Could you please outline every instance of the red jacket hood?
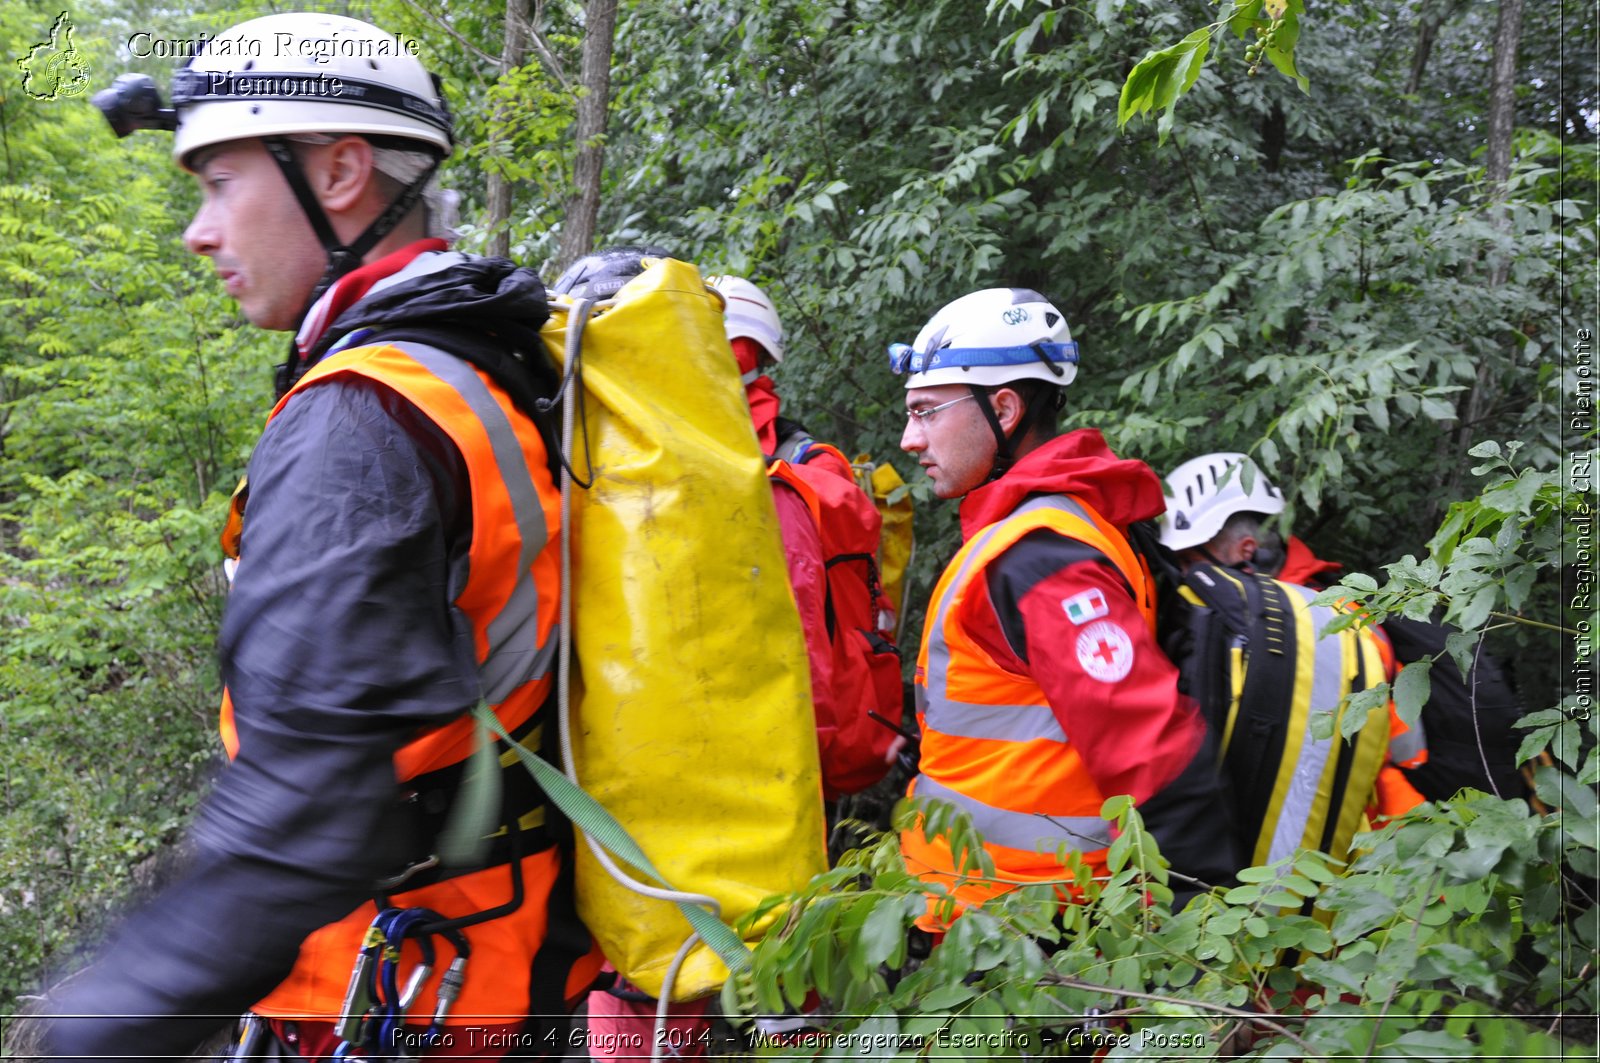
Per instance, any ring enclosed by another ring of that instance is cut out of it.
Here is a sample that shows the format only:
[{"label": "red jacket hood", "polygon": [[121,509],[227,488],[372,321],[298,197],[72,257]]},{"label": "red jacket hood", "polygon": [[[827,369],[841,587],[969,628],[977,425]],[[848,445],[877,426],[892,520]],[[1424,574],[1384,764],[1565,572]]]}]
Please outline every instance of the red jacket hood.
[{"label": "red jacket hood", "polygon": [[1341,563],[1324,560],[1316,556],[1309,546],[1292,534],[1287,541],[1284,566],[1276,578],[1285,582],[1311,587],[1327,586],[1337,581],[1339,570],[1343,567]]},{"label": "red jacket hood", "polygon": [[1165,500],[1160,480],[1149,466],[1139,461],[1118,458],[1106,444],[1099,430],[1083,429],[1059,436],[1027,454],[999,479],[969,492],[962,500],[960,510],[963,540],[970,539],[978,530],[1005,517],[1032,494],[1071,493],[1121,530],[1136,521],[1157,516],[1165,511]]}]

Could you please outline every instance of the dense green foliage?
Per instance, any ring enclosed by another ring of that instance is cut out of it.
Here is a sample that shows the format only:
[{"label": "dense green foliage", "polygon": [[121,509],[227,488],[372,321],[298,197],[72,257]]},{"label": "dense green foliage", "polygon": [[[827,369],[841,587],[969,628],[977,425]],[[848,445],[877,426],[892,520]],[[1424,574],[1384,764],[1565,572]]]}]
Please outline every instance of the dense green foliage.
[{"label": "dense green foliage", "polygon": [[[1593,417],[1574,419],[1576,329],[1597,327],[1588,285],[1595,256],[1595,10],[1574,0],[1528,6],[1518,61],[1516,165],[1504,188],[1485,182],[1482,157],[1494,5],[1388,0],[1349,4],[966,0],[655,0],[622,3],[614,64],[601,242],[653,240],[706,267],[748,274],[775,297],[789,329],[789,355],[776,375],[789,412],[844,448],[898,461],[901,395],[882,353],[954,296],[994,284],[1035,286],[1063,308],[1085,355],[1063,424],[1101,428],[1117,450],[1163,470],[1203,450],[1248,449],[1290,494],[1293,529],[1353,571],[1344,588],[1374,611],[1449,612],[1465,655],[1485,641],[1513,660],[1530,710],[1529,750],[1552,749],[1541,791],[1553,814],[1470,798],[1377,837],[1345,878],[1304,857],[1289,888],[1333,915],[1317,927],[1247,889],[1174,916],[1137,904],[1160,860],[1137,845],[1061,950],[1045,958],[1030,935],[1051,936],[1045,900],[1022,894],[977,920],[892,991],[877,980],[918,903],[889,839],[812,888],[800,915],[758,954],[757,999],[817,986],[837,1009],[871,1015],[866,1032],[930,1033],[939,1014],[993,1027],[1008,1012],[1127,1008],[1134,1021],[1217,1036],[1246,1002],[1283,1009],[1287,973],[1268,974],[1277,948],[1300,949],[1299,973],[1326,1002],[1345,992],[1389,1016],[1275,1032],[1285,1054],[1500,1058],[1552,1050],[1548,1033],[1494,1011],[1593,1010],[1595,856],[1593,718],[1572,690],[1598,617],[1573,582],[1593,570],[1592,485],[1569,455],[1594,453]],[[0,1011],[95,929],[137,868],[176,835],[217,752],[209,730],[218,692],[210,647],[222,601],[214,533],[263,416],[278,340],[244,327],[206,268],[180,246],[194,194],[156,136],[113,141],[83,95],[31,99],[8,60],[0,100],[0,736]],[[498,75],[504,6],[378,0],[334,6],[417,37],[445,81],[467,145],[448,165],[472,248],[501,226],[530,265],[554,255],[568,186],[583,4],[554,0],[536,7],[547,56]],[[266,10],[236,3],[181,18],[153,4],[72,9],[92,92],[125,67],[160,74],[166,63],[125,54],[132,28],[190,37]],[[954,511],[917,483],[920,559],[908,601],[921,602],[955,543]],[[4,56],[26,56],[61,9],[0,0]],[[514,183],[506,220],[486,216],[491,168]],[[1165,51],[1164,75],[1129,81],[1142,57]],[[1419,668],[1394,692],[1404,712],[1419,704]],[[1286,21],[1258,52],[1256,26],[1281,13]]]},{"label": "dense green foliage", "polygon": [[[1582,968],[1594,958],[1594,908],[1563,933],[1562,858],[1593,870],[1595,809],[1586,789],[1566,822],[1532,815],[1525,803],[1474,794],[1364,838],[1363,851],[1346,870],[1322,854],[1303,851],[1271,866],[1242,871],[1240,886],[1203,897],[1174,916],[1165,863],[1124,799],[1107,803],[1122,832],[1110,851],[1108,880],[1097,880],[1070,855],[1084,903],[1060,909],[1052,883],[1025,887],[964,915],[924,961],[907,960],[907,927],[925,910],[924,884],[907,874],[892,834],[853,854],[799,897],[788,925],[758,946],[753,978],[730,984],[723,1001],[733,1013],[769,1013],[800,1004],[813,988],[844,1015],[806,1049],[775,1053],[812,1056],[821,1042],[837,1055],[892,1059],[941,1058],[964,1047],[980,1058],[1035,1058],[1112,1047],[1109,1059],[1200,1059],[1230,1051],[1261,1059],[1401,1058],[1438,1060],[1592,1058],[1593,1045],[1579,1044],[1550,1015],[1595,1011],[1594,982]],[[939,824],[959,846],[971,831],[957,819]],[[993,869],[973,866],[968,875],[979,880]]]},{"label": "dense green foliage", "polygon": [[[165,144],[116,144],[85,99],[32,100],[8,83],[4,95],[5,180],[0,185],[0,623],[6,646],[0,674],[5,799],[0,824],[0,1001],[37,985],[41,965],[101,922],[107,903],[126,889],[133,868],[175,837],[195,799],[211,747],[217,685],[210,650],[221,609],[215,529],[258,424],[269,387],[261,341],[236,327],[231,307],[201,264],[180,253],[188,180],[167,165]],[[0,8],[0,40],[7,56],[21,55],[49,28],[50,18],[10,3]],[[106,72],[115,58],[80,28],[76,42],[93,70]]]}]

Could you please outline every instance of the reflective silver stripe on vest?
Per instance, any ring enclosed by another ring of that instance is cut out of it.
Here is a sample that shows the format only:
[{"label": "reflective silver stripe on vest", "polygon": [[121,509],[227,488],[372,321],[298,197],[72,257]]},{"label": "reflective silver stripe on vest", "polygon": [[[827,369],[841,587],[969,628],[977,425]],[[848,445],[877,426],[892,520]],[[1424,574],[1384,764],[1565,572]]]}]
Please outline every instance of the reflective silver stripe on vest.
[{"label": "reflective silver stripe on vest", "polygon": [[516,582],[502,609],[487,623],[488,653],[478,672],[486,701],[497,705],[523,684],[546,675],[553,664],[558,638],[552,637],[542,646],[537,641],[539,595],[531,567],[549,540],[548,528],[522,447],[506,414],[475,370],[466,362],[434,347],[402,342],[396,346],[459,394],[483,425],[499,475],[509,498],[521,543]]},{"label": "reflective silver stripe on vest", "polygon": [[1388,747],[1390,759],[1397,764],[1403,764],[1415,757],[1426,747],[1426,731],[1421,716],[1410,723],[1406,732],[1394,735],[1391,739]]},{"label": "reflective silver stripe on vest", "polygon": [[1022,742],[1042,739],[1065,743],[1066,736],[1050,705],[1000,705],[957,703],[945,699],[935,704],[931,703],[926,711],[928,727],[943,734],[958,737]]},{"label": "reflective silver stripe on vest", "polygon": [[[1321,632],[1338,614],[1329,607],[1308,605],[1316,593],[1306,588],[1284,584],[1284,589],[1298,594],[1305,613],[1309,615],[1309,630],[1315,638],[1315,653],[1311,695],[1302,742],[1265,862],[1269,863],[1290,855],[1302,845],[1315,848],[1321,839],[1304,839],[1311,812],[1318,802],[1318,788],[1329,759],[1336,752],[1334,742],[1343,743],[1336,726],[1334,735],[1328,739],[1313,738],[1312,719],[1319,713],[1337,709],[1345,686],[1344,638],[1338,633],[1322,636]],[[1296,620],[1297,641],[1308,629],[1297,615]],[[1327,810],[1328,817],[1337,817],[1340,809],[1331,801]]]},{"label": "reflective silver stripe on vest", "polygon": [[1031,852],[1052,852],[1063,845],[1082,852],[1091,852],[1107,847],[1111,841],[1111,823],[1098,817],[1054,817],[1036,813],[1009,811],[992,807],[919,775],[912,796],[946,801],[968,814],[977,830],[986,842]]},{"label": "reflective silver stripe on vest", "polygon": [[[928,649],[925,682],[927,691],[922,706],[929,729],[954,736],[985,738],[1009,738],[1014,730],[1031,738],[1053,738],[1065,742],[1066,737],[1048,706],[981,707],[954,701],[948,696],[949,649],[944,632],[954,593],[965,584],[974,560],[989,542],[1011,521],[1024,514],[1044,509],[1056,509],[1092,523],[1085,508],[1068,496],[1048,495],[1031,499],[1015,510],[1011,516],[982,530],[968,550],[956,577],[949,583],[928,624]],[[1000,733],[984,733],[981,720],[970,724],[963,719],[969,714],[990,708],[1021,713],[1032,719],[1018,724],[1015,728],[999,726]],[[1039,715],[1049,716],[1048,722]]]}]

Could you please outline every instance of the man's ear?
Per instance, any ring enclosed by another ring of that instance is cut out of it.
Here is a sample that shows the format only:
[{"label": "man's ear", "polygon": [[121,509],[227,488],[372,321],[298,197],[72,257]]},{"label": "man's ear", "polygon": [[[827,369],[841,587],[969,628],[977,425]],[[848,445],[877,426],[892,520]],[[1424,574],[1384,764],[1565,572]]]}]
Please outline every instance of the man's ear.
[{"label": "man's ear", "polygon": [[1236,541],[1236,545],[1239,561],[1245,564],[1253,563],[1258,547],[1258,542],[1256,538],[1249,535],[1245,535]]},{"label": "man's ear", "polygon": [[372,145],[364,137],[346,134],[330,145],[318,147],[315,152],[316,162],[312,172],[313,189],[325,209],[331,213],[346,211],[355,206],[369,189],[375,172]]},{"label": "man's ear", "polygon": [[990,393],[989,400],[1004,433],[1009,437],[1021,420],[1026,410],[1026,404],[1018,392],[1008,387],[998,387]]}]

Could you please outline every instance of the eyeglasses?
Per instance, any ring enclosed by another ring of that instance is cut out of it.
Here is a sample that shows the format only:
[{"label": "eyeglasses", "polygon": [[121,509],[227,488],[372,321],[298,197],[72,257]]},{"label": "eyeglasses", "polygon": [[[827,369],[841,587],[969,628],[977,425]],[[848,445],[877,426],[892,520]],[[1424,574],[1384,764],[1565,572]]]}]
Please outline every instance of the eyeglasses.
[{"label": "eyeglasses", "polygon": [[977,396],[969,394],[944,403],[929,407],[908,409],[908,421],[913,418],[922,423],[927,423],[935,414],[956,404],[975,398]]}]

